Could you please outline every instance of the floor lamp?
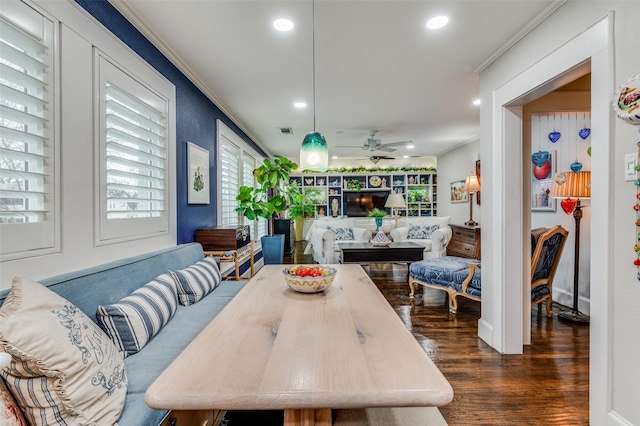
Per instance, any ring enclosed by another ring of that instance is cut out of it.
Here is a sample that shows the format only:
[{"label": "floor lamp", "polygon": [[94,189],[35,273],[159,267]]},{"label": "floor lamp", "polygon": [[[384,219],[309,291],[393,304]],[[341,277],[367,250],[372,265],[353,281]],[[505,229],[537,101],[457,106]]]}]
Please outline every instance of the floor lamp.
[{"label": "floor lamp", "polygon": [[473,194],[474,194],[480,191],[480,184],[478,178],[475,174],[470,174],[466,179],[462,191],[469,193],[469,213],[470,217],[469,221],[465,222],[465,225],[470,226],[476,226],[479,224],[473,220]]},{"label": "floor lamp", "polygon": [[397,213],[397,208],[405,208],[406,204],[403,195],[399,193],[391,193],[388,197],[385,203],[384,208],[392,208],[392,213],[395,219],[395,226],[397,229],[397,219],[398,221]]},{"label": "floor lamp", "polygon": [[552,198],[562,198],[561,205],[566,214],[573,214],[575,221],[575,247],[573,297],[573,305],[571,311],[563,311],[558,314],[559,319],[569,322],[580,324],[588,324],[590,320],[589,316],[580,312],[578,308],[579,282],[580,228],[580,223],[583,214],[582,212],[581,199],[586,199],[590,198],[591,179],[589,171],[574,172],[571,171],[557,174],[553,184],[552,193]]}]

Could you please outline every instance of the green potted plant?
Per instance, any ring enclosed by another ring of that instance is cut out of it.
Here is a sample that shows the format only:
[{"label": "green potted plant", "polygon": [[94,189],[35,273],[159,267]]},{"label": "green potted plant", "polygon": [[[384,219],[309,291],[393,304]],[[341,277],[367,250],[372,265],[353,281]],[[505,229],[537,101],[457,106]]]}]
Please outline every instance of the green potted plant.
[{"label": "green potted plant", "polygon": [[289,192],[289,209],[288,214],[294,221],[294,237],[295,241],[301,241],[303,237],[304,219],[313,216],[315,212],[315,208],[312,204],[310,199],[314,191],[321,192],[316,189],[307,189],[304,193],[299,185],[291,185]]},{"label": "green potted plant", "polygon": [[379,230],[382,225],[382,221],[383,217],[387,216],[387,212],[378,208],[375,208],[368,212],[368,217],[372,217],[375,218],[375,222],[377,227],[375,231],[379,231]]},{"label": "green potted plant", "polygon": [[258,187],[241,186],[237,198],[239,205],[235,210],[242,213],[246,218],[252,221],[260,217],[269,220],[269,236],[263,236],[261,240],[264,264],[279,264],[283,263],[284,247],[284,234],[274,235],[274,218],[287,209],[289,201],[289,192],[291,188],[289,178],[291,171],[298,168],[297,164],[284,157],[276,156],[273,161],[267,158],[264,163],[253,171]]}]

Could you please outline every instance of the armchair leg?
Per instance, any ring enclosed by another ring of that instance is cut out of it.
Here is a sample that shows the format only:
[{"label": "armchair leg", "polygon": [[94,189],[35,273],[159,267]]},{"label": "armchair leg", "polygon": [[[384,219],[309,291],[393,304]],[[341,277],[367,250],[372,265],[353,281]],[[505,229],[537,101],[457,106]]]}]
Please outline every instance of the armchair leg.
[{"label": "armchair leg", "polygon": [[457,305],[458,307],[457,301],[456,294],[455,290],[448,290],[449,298],[449,311],[452,315],[457,313]]},{"label": "armchair leg", "polygon": [[552,302],[551,298],[548,298],[546,301],[546,309],[548,317],[553,317]]},{"label": "armchair leg", "polygon": [[410,295],[409,294],[410,299],[413,299],[414,297],[415,292],[414,283],[412,279],[409,279]]}]

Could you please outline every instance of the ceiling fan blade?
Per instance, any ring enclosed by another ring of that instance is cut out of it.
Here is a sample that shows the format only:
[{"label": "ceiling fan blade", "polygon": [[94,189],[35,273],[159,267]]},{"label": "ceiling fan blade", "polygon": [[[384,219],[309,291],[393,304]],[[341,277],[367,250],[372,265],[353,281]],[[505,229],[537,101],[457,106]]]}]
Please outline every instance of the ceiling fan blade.
[{"label": "ceiling fan blade", "polygon": [[401,146],[411,144],[413,144],[413,141],[402,141],[398,142],[388,143],[383,144],[383,146]]},{"label": "ceiling fan blade", "polygon": [[396,151],[396,149],[390,148],[384,145],[380,146],[379,145],[376,149],[377,151],[392,152]]}]

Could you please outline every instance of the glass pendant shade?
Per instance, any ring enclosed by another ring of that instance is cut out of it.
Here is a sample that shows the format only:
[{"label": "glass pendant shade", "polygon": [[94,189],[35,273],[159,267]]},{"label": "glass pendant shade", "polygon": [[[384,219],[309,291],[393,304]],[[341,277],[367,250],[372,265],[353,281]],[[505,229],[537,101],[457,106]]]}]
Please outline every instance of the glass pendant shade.
[{"label": "glass pendant shade", "polygon": [[307,134],[304,139],[300,151],[300,168],[304,171],[326,172],[328,165],[328,148],[325,138],[318,132],[313,131]]}]

